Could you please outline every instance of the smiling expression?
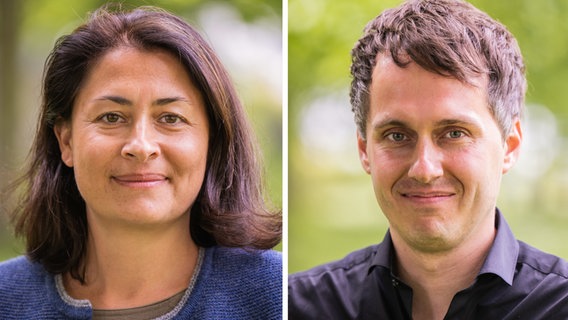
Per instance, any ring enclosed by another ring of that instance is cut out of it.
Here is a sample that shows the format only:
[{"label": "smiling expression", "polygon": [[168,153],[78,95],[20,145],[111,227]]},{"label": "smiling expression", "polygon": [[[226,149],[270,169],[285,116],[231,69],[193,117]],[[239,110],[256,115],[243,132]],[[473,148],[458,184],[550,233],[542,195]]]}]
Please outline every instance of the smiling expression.
[{"label": "smiling expression", "polygon": [[207,114],[201,95],[192,83],[182,64],[172,55],[163,51],[143,51],[127,47],[120,47],[107,53],[90,69],[75,99],[71,120],[58,123],[55,130],[60,144],[62,159],[67,166],[73,167],[78,188],[86,203],[89,224],[106,222],[136,224],[168,223],[188,216],[188,211],[195,200],[203,183],[206,167],[209,134]]},{"label": "smiling expression", "polygon": [[511,134],[503,138],[488,106],[486,89],[488,80],[482,78],[470,79],[474,85],[465,84],[455,79],[438,75],[427,71],[412,62],[403,68],[397,66],[390,57],[379,55],[372,77],[369,112],[365,137],[358,136],[359,153],[363,167],[371,176],[377,200],[388,220],[393,238],[401,239],[415,249],[422,251],[448,250],[493,228],[496,201],[502,175],[513,165],[517,156],[521,138],[518,120]]}]

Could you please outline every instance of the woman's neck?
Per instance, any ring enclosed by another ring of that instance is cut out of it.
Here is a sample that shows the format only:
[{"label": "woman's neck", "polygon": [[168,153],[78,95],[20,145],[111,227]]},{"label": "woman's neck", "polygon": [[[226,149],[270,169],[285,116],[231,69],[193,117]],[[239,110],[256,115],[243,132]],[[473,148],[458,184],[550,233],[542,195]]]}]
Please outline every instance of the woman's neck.
[{"label": "woman's neck", "polygon": [[176,224],[149,228],[121,227],[111,226],[99,227],[90,225],[87,253],[84,261],[85,273],[85,285],[67,274],[63,277],[65,287],[69,295],[76,299],[88,299],[95,309],[119,309],[137,307],[150,304],[165,299],[178,293],[188,286],[196,266],[199,252],[197,245],[193,242],[189,233],[189,218]]}]

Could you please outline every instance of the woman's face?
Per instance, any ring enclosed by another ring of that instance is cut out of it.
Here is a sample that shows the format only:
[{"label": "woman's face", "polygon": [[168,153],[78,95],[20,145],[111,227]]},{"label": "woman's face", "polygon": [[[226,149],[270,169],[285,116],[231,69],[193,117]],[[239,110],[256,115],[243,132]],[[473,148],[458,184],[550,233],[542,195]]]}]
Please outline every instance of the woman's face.
[{"label": "woman's face", "polygon": [[190,208],[194,202],[203,183],[206,167],[209,134],[207,113],[200,94],[191,81],[182,64],[172,55],[164,51],[142,51],[133,48],[123,47],[108,52],[95,64],[87,75],[74,103],[71,120],[57,124],[55,131],[59,141],[63,162],[74,169],[77,186],[86,203],[89,224],[109,225],[163,225],[187,220]]}]

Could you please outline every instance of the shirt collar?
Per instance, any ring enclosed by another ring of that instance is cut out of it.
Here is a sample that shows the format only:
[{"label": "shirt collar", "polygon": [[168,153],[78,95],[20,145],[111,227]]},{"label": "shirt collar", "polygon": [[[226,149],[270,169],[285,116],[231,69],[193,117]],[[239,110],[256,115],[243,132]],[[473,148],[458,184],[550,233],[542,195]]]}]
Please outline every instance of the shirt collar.
[{"label": "shirt collar", "polygon": [[390,233],[388,229],[382,242],[378,245],[376,253],[374,257],[371,261],[368,270],[368,274],[377,266],[379,266],[389,270],[391,270],[394,254],[393,245]]},{"label": "shirt collar", "polygon": [[[510,228],[499,210],[496,209],[495,225],[496,229],[496,235],[492,246],[478,275],[485,274],[495,274],[501,278],[510,285],[512,285],[514,275],[516,267],[516,263],[519,250],[519,246]],[[378,246],[377,253],[371,261],[368,270],[369,273],[377,266],[387,269],[392,272],[392,264],[394,257],[394,251],[390,231],[388,230],[382,242]]]},{"label": "shirt collar", "polygon": [[510,285],[512,285],[519,249],[519,245],[506,221],[500,211],[496,208],[496,215],[495,224],[497,232],[493,244],[483,265],[478,275],[491,273],[501,277],[504,281]]}]

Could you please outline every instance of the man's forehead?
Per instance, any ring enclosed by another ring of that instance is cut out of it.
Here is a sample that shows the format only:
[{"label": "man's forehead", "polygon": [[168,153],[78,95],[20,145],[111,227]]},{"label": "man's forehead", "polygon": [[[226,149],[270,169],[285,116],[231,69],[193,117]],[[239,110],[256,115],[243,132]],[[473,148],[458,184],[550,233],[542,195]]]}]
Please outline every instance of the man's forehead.
[{"label": "man's forehead", "polygon": [[440,69],[435,71],[426,69],[418,64],[406,53],[400,53],[397,57],[397,61],[403,63],[403,65],[399,65],[392,56],[389,50],[378,53],[375,59],[375,63],[372,74],[372,82],[383,72],[391,74],[397,69],[410,68],[417,68],[429,72],[433,75],[444,76],[449,78],[453,78],[465,84],[480,88],[487,91],[489,82],[488,75],[484,74],[472,75],[468,76],[465,81],[459,80],[454,76],[453,77],[450,71]]}]

